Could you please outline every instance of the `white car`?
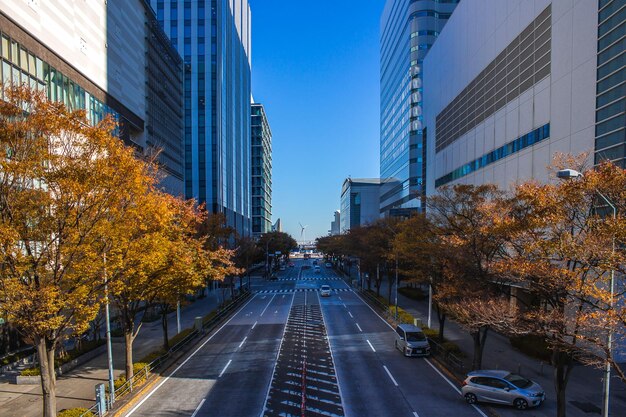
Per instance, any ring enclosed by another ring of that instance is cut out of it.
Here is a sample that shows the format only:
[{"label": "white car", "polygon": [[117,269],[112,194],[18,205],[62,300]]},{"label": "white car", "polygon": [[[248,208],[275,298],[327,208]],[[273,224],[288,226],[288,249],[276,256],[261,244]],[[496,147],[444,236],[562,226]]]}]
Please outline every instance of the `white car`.
[{"label": "white car", "polygon": [[322,285],[320,288],[320,296],[325,297],[327,297],[331,295],[331,287],[328,285]]}]

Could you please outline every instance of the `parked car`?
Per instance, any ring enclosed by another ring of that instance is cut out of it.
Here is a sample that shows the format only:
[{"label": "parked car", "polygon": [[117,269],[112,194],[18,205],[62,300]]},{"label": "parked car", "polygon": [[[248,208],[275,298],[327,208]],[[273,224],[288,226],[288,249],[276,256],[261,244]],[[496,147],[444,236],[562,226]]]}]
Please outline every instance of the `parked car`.
[{"label": "parked car", "polygon": [[465,399],[469,404],[473,404],[477,402],[486,402],[511,405],[520,410],[541,405],[545,399],[545,392],[540,385],[519,375],[502,370],[477,370],[469,373],[463,383],[462,392]]},{"label": "parked car", "polygon": [[401,324],[396,327],[396,333],[395,348],[401,351],[406,356],[425,356],[430,354],[430,346],[426,337],[420,328],[409,324]]},{"label": "parked car", "polygon": [[332,268],[332,263],[328,262],[326,264],[325,262],[325,267],[330,268]]},{"label": "parked car", "polygon": [[328,285],[322,285],[320,288],[320,296],[325,297],[330,296],[331,294],[331,287]]},{"label": "parked car", "polygon": [[315,265],[314,269],[316,273],[320,273],[321,271],[321,269],[319,265]]}]

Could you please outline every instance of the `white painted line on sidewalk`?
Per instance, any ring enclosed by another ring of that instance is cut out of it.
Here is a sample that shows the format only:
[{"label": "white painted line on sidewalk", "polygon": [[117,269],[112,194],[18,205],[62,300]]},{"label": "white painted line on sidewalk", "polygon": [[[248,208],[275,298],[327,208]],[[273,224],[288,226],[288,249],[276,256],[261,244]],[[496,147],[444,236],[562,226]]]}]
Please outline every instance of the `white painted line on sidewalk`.
[{"label": "white painted line on sidewalk", "polygon": [[352,318],[354,318],[352,314],[350,313],[352,312],[348,312],[349,316]]},{"label": "white painted line on sidewalk", "polygon": [[194,412],[191,416],[191,417],[195,417],[199,411],[201,407],[202,407],[206,400],[207,399],[203,399],[199,404]]},{"label": "white painted line on sidewalk", "polygon": [[398,384],[389,370],[384,364],[383,366],[386,372],[392,381],[397,388]]},{"label": "white painted line on sidewalk", "polygon": [[358,323],[356,323],[356,325],[360,332],[362,332],[362,330]]},{"label": "white painted line on sidewalk", "polygon": [[264,316],[263,315],[275,297],[275,293],[270,300],[267,305],[261,313],[260,316]]},{"label": "white painted line on sidewalk", "polygon": [[245,342],[247,338],[247,336],[245,337],[244,338],[238,347],[239,348],[241,348]]},{"label": "white painted line on sidewalk", "polygon": [[225,372],[231,363],[232,361],[232,359],[228,361],[228,362],[223,369],[219,375],[218,378],[222,377]]},{"label": "white painted line on sidewalk", "polygon": [[253,330],[256,326],[258,322],[259,321],[255,321],[255,322],[252,327],[251,330]]},{"label": "white painted line on sidewalk", "polygon": [[372,344],[371,344],[369,340],[366,340],[366,341],[369,345],[373,352],[377,352],[376,351]]},{"label": "white painted line on sidewalk", "polygon": [[257,295],[253,295],[248,301],[245,305],[240,308],[236,314],[235,314],[227,321],[216,331],[208,338],[176,368],[165,378],[148,394],[133,408],[129,412],[126,416],[127,417],[131,416],[135,412],[162,386],[194,356],[217,334],[235,318],[237,314],[243,310]]}]

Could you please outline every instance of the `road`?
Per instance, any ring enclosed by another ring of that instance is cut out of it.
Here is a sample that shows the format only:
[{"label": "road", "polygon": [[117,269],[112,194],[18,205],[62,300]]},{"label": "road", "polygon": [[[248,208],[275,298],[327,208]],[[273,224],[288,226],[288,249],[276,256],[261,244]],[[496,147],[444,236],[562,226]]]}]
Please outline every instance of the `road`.
[{"label": "road", "polygon": [[[478,408],[466,405],[455,386],[426,358],[406,358],[394,349],[394,330],[371,310],[330,268],[322,267],[318,273],[311,266],[311,260],[298,260],[295,267],[280,272],[278,280],[258,283],[253,289],[256,293],[235,315],[179,363],[177,367],[128,412],[127,416],[258,417],[290,416],[385,417],[487,416]],[[331,297],[319,297],[318,290],[323,283],[334,288]]]}]

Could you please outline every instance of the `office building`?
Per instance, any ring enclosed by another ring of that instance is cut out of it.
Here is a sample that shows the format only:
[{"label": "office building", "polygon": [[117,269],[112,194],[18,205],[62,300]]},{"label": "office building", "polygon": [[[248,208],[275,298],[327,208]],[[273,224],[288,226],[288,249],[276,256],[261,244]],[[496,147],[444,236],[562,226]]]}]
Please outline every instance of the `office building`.
[{"label": "office building", "polygon": [[343,183],[341,195],[341,214],[340,218],[341,226],[341,234],[353,228],[366,225],[374,222],[380,218],[379,209],[380,194],[381,188],[381,179],[361,178],[356,179],[348,178]]},{"label": "office building", "polygon": [[[596,162],[601,154],[616,160],[623,158],[624,138],[624,83],[607,83],[605,76],[612,73],[605,65],[620,66],[623,81],[623,47],[618,62],[598,53],[598,45],[611,46],[605,35],[616,41],[615,32],[597,25],[600,14],[597,1],[539,0],[463,0],[424,61],[424,118],[428,147],[427,193],[432,195],[439,186],[462,183],[475,184],[494,183],[507,190],[516,181],[533,178],[543,182],[549,179],[548,167],[556,153],[596,153]],[[607,106],[621,101],[621,112],[606,111]],[[622,6],[622,45],[624,36]],[[611,2],[599,1],[608,7]]]},{"label": "office building", "polygon": [[183,130],[182,95],[182,61],[156,23],[156,17],[145,0],[110,0],[106,2],[78,2],[66,0],[47,2],[5,0],[0,5],[1,58],[0,77],[3,83],[24,83],[44,91],[49,99],[63,102],[69,109],[85,109],[89,122],[96,124],[108,113],[120,124],[116,133],[128,145],[134,147],[139,157],[154,155],[158,151],[158,161],[164,174],[160,185],[167,191],[175,195],[183,195],[182,138]]},{"label": "office building", "polygon": [[251,138],[252,150],[251,154],[252,190],[252,235],[256,237],[271,231],[272,225],[271,221],[272,211],[272,136],[271,131],[263,104],[253,103],[251,111]]},{"label": "office building", "polygon": [[403,212],[422,209],[423,205],[426,160],[425,155],[425,140],[422,135],[423,125],[423,93],[422,62],[457,5],[458,0],[387,0],[381,19],[380,34],[380,177],[383,182],[381,193],[380,210],[381,215],[389,216],[392,209],[404,209]]},{"label": "office building", "polygon": [[184,130],[185,196],[206,204],[207,211],[224,213],[228,225],[234,228],[240,235],[249,236],[251,231],[250,155],[251,85],[250,79],[251,57],[251,16],[248,0],[149,0],[162,27],[183,59],[184,71]]},{"label": "office building", "polygon": [[282,223],[282,222],[280,218],[276,220],[276,221],[272,226],[271,231],[274,232],[283,232]]},{"label": "office building", "polygon": [[334,219],[331,223],[331,227],[328,233],[332,236],[339,235],[341,232],[341,217],[340,210],[336,210],[334,213]]}]

